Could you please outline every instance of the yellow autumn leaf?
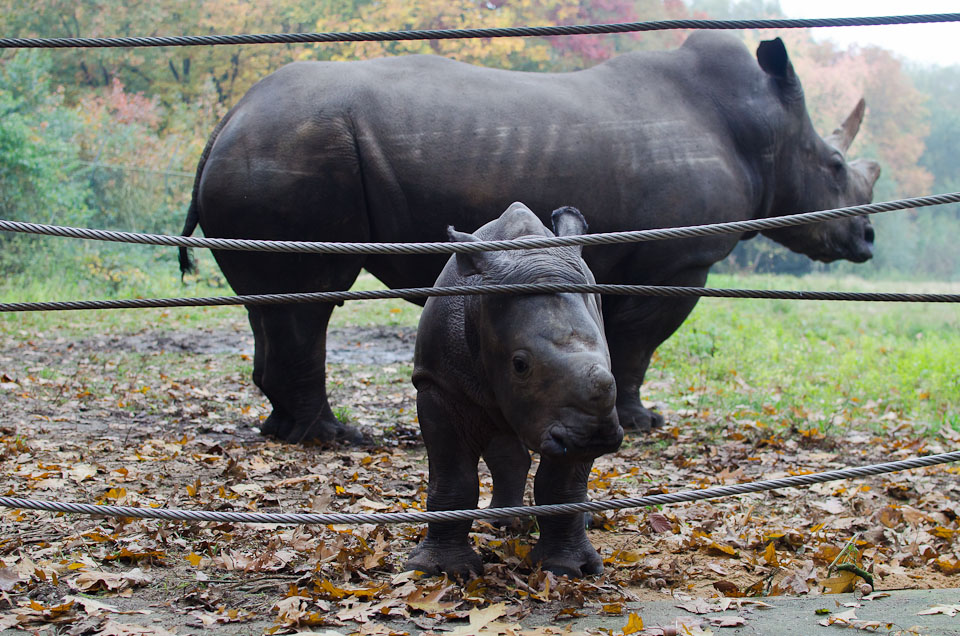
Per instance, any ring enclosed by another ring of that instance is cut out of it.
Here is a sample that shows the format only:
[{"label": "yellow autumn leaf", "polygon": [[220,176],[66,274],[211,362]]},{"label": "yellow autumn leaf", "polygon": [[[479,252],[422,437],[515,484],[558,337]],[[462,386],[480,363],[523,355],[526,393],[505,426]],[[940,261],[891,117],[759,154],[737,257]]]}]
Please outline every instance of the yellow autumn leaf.
[{"label": "yellow autumn leaf", "polygon": [[960,561],[952,561],[946,558],[941,557],[936,560],[935,565],[943,574],[951,575],[960,573]]},{"label": "yellow autumn leaf", "polygon": [[193,552],[191,552],[185,559],[194,567],[198,567],[202,560],[201,556]]},{"label": "yellow autumn leaf", "polygon": [[624,634],[631,634],[639,632],[643,630],[644,626],[642,618],[637,614],[631,612],[628,616],[628,623],[622,630]]},{"label": "yellow autumn leaf", "polygon": [[764,558],[767,564],[773,566],[779,565],[778,557],[777,556],[775,547],[775,543],[772,541],[768,543],[764,553]]},{"label": "yellow autumn leaf", "polygon": [[853,591],[859,578],[856,574],[850,571],[839,571],[836,577],[821,580],[820,585],[826,589],[827,593],[834,594],[847,593]]},{"label": "yellow autumn leaf", "polygon": [[737,551],[729,545],[719,544],[715,542],[711,542],[706,548],[708,552],[734,557],[737,557]]}]

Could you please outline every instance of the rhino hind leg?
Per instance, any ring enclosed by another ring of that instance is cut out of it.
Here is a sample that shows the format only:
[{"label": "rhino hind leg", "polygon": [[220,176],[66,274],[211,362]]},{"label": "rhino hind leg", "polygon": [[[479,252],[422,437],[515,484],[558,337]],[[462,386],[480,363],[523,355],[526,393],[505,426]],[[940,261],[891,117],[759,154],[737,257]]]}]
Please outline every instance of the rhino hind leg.
[{"label": "rhino hind leg", "polygon": [[618,393],[617,408],[618,419],[625,430],[633,430],[644,433],[663,426],[665,420],[662,414],[643,405],[640,396],[640,381],[634,382],[627,382],[623,384],[618,383],[617,389]]},{"label": "rhino hind leg", "polygon": [[[675,298],[610,297],[604,299],[604,322],[611,358],[612,369],[617,385],[617,411],[619,422],[624,429],[646,432],[664,425],[663,414],[643,406],[641,399],[641,386],[655,350],[677,330],[693,310],[697,302],[697,298]],[[666,285],[701,287],[706,281],[707,270],[695,269],[660,283]]]},{"label": "rhino hind leg", "polygon": [[[501,508],[522,506],[527,477],[531,462],[529,451],[516,435],[511,432],[493,437],[483,453],[483,459],[490,470],[493,483],[492,499],[489,508]],[[517,517],[492,521],[493,525],[519,532],[526,524],[526,520]]]},{"label": "rhino hind leg", "polygon": [[[603,569],[602,559],[587,537],[585,529],[583,512],[568,515],[538,516],[541,537],[528,556],[531,565],[539,563],[542,568],[555,574],[576,577],[602,573]],[[537,505],[580,502],[586,500],[587,480],[593,462],[568,463],[542,458],[535,480],[535,497]]]},{"label": "rhino hind leg", "polygon": [[359,442],[363,438],[357,430],[339,421],[329,405],[325,386],[326,326],[333,309],[330,303],[294,305],[247,307],[255,339],[255,348],[253,380],[270,401],[274,410],[261,427],[261,433],[292,443],[313,442],[327,443],[340,441]]}]

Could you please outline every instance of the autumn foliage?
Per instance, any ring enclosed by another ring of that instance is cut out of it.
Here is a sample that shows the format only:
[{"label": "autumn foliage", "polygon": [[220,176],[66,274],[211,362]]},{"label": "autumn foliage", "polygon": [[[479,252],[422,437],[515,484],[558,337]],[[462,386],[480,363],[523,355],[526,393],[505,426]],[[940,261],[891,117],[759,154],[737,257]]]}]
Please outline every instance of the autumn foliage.
[{"label": "autumn foliage", "polygon": [[[315,44],[104,49],[5,52],[0,57],[0,68],[29,64],[40,70],[41,92],[61,97],[54,107],[47,98],[42,107],[83,123],[77,128],[49,125],[50,117],[29,115],[22,123],[36,134],[29,151],[64,156],[53,148],[62,143],[77,146],[68,155],[83,163],[65,168],[68,176],[55,178],[80,197],[64,196],[62,205],[41,205],[39,199],[4,200],[0,216],[52,220],[78,219],[102,227],[176,232],[190,191],[190,178],[206,138],[217,121],[254,82],[286,63],[298,60],[343,60],[417,53],[439,54],[475,64],[538,72],[571,70],[591,66],[624,51],[677,47],[687,35],[682,30],[618,35]],[[111,36],[429,29],[622,22],[693,17],[742,17],[744,11],[777,16],[776,2],[733,3],[722,0],[635,2],[631,0],[426,0],[422,2],[353,0],[281,0],[269,3],[223,0],[198,3],[40,0],[28,4],[20,0],[0,0],[0,30],[6,36]],[[936,140],[929,123],[953,102],[929,97],[916,87],[912,71],[888,51],[878,48],[841,50],[829,43],[815,41],[805,29],[776,32],[741,32],[749,46],[774,34],[784,38],[805,87],[809,109],[820,133],[829,133],[862,95],[868,102],[867,120],[851,153],[878,159],[885,170],[875,192],[878,200],[929,194],[934,184],[956,182],[957,166],[952,153],[926,153],[929,140]],[[879,221],[877,257],[871,264],[855,269],[860,274],[954,275],[960,265],[947,246],[934,240],[930,225],[902,214],[896,221]],[[16,178],[1,175],[8,191],[43,191],[46,176],[19,171]],[[8,75],[2,86],[31,113],[41,105],[30,101],[22,81]],[[739,267],[755,268],[763,254],[739,255]],[[942,222],[960,230],[956,211],[942,216]],[[24,269],[7,256],[3,268]],[[803,270],[813,266],[800,258],[791,261]],[[788,258],[781,248],[766,247],[781,257]],[[927,87],[935,92],[943,82]]]}]

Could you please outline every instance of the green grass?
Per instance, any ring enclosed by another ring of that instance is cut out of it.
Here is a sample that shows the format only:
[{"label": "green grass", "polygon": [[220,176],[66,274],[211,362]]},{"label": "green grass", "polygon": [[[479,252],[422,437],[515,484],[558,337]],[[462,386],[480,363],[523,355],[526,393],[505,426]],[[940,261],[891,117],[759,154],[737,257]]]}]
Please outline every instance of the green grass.
[{"label": "green grass", "polygon": [[[658,350],[648,375],[643,398],[687,418],[714,423],[729,419],[766,425],[841,431],[852,426],[887,426],[905,422],[933,432],[945,424],[960,429],[960,308],[951,304],[884,303],[715,299],[703,299],[681,329]],[[0,315],[0,333],[18,337],[73,337],[93,332],[212,327],[230,324],[244,328],[245,312],[241,307],[27,313]],[[184,286],[174,264],[128,285],[87,280],[81,271],[54,279],[8,279],[0,284],[2,302],[94,298],[225,295],[232,292],[209,273],[217,271],[208,256],[200,255],[207,279]],[[870,282],[855,278],[712,275],[708,284],[713,287],[731,287],[867,291],[959,292],[960,285],[945,283]],[[421,307],[401,300],[351,301],[336,309],[331,322],[333,326],[417,325]],[[365,272],[352,289],[382,289],[378,281]]]},{"label": "green grass", "polygon": [[[644,399],[663,400],[675,408],[688,408],[717,415],[808,428],[812,426],[828,429],[858,424],[877,425],[905,421],[937,430],[943,423],[957,425],[960,418],[960,312],[955,305],[888,303],[703,299],[683,327],[659,349],[648,379],[653,389]],[[751,277],[711,276],[708,286],[861,291],[930,291],[956,293],[960,286],[946,284],[876,283],[859,280],[813,277],[755,276]]]}]

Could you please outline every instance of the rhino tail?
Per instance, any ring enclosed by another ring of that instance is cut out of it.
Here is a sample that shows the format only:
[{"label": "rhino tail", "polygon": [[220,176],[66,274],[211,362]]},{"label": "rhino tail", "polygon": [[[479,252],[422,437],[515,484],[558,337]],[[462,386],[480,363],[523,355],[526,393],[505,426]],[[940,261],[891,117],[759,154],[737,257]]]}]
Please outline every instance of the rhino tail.
[{"label": "rhino tail", "polygon": [[[199,215],[197,209],[195,194],[188,209],[184,226],[181,232],[181,236],[190,236],[197,227],[199,220]],[[197,270],[196,264],[192,256],[189,248],[182,246],[179,249],[179,264],[182,278],[188,274],[195,273]]]},{"label": "rhino tail", "polygon": [[[231,109],[218,123],[211,134],[199,160],[192,191],[191,202],[188,208],[187,214],[183,228],[180,236],[190,236],[199,224],[198,195],[201,180],[206,162],[213,146],[221,131],[233,114],[235,109]],[[181,246],[179,250],[179,264],[182,278],[186,275],[197,271],[197,267],[189,248]]]}]

